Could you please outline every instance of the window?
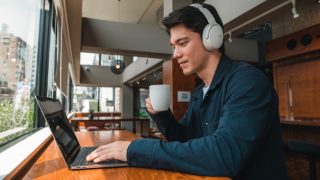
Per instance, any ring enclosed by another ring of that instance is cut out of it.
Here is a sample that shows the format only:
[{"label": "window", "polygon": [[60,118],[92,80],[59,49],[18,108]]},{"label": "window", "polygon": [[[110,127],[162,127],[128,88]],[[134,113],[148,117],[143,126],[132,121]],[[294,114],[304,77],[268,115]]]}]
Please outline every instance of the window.
[{"label": "window", "polygon": [[100,90],[99,104],[99,108],[100,112],[120,112],[120,88],[118,87],[112,88],[114,87],[101,87]]},{"label": "window", "polygon": [[101,54],[101,66],[111,66],[112,56],[113,55],[105,54]]},{"label": "window", "polygon": [[99,54],[95,53],[91,53],[81,52],[80,57],[80,64],[83,65],[99,65],[100,57],[99,59]]},{"label": "window", "polygon": [[95,112],[120,112],[120,88],[118,87],[75,87],[73,91],[73,111],[78,112],[89,112],[91,109]]},{"label": "window", "polygon": [[47,74],[48,72],[47,83],[48,81],[47,90],[47,96],[53,98],[55,98],[55,94],[56,92],[54,80],[56,69],[57,60],[56,56],[57,48],[56,50],[57,45],[56,36],[56,30],[54,26],[51,26],[50,31],[50,36],[49,53],[48,70]]},{"label": "window", "polygon": [[[118,87],[73,87],[72,98],[73,96],[72,110],[76,112],[89,112],[91,109],[95,112],[120,112],[120,88]],[[106,54],[95,53],[81,52],[80,61],[80,65],[88,65],[107,66],[111,66],[114,60],[119,60],[123,61],[124,57],[120,55],[116,55]]]},{"label": "window", "polygon": [[123,61],[124,57],[121,55],[115,55],[105,54],[101,54],[101,66],[110,66],[112,65],[112,61],[119,60]]},{"label": "window", "polygon": [[32,66],[31,64],[36,61],[37,56],[33,56],[33,52],[37,52],[38,35],[39,35],[38,31],[40,19],[40,8],[41,0],[35,0],[21,1],[19,0],[13,0],[9,1],[0,1],[0,49],[5,50],[4,53],[0,53],[0,67],[5,64],[6,73],[0,73],[0,81],[3,82],[0,88],[0,145],[1,145],[31,130],[35,127],[34,114],[34,101],[33,96],[35,79],[30,78],[36,74],[36,66]]},{"label": "window", "polygon": [[91,110],[98,112],[98,89],[100,88],[96,87],[76,87],[74,88],[73,97],[73,110],[77,112],[88,112]]},{"label": "window", "polygon": [[0,70],[1,66],[6,68],[6,72],[0,74],[0,151],[4,150],[18,141],[12,141],[31,131],[46,125],[35,105],[34,96],[37,95],[46,96],[50,95],[50,85],[53,84],[53,73],[49,72],[50,67],[54,71],[56,65],[48,62],[56,62],[56,47],[55,18],[55,8],[52,0],[30,0],[26,1],[14,0],[9,1],[0,1]]},{"label": "window", "polygon": [[111,66],[113,60],[119,60],[123,61],[123,59],[124,59],[122,55],[115,55],[105,54],[93,53],[81,52],[80,57],[80,64],[83,65],[96,65],[107,66]]}]

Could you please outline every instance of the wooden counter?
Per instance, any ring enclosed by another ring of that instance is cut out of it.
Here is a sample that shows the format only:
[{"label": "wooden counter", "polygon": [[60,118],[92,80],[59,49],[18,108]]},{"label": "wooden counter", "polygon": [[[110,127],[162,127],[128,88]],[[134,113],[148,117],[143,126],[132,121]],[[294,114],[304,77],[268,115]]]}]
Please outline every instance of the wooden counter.
[{"label": "wooden counter", "polygon": [[[230,180],[230,178],[220,177],[208,177],[198,176],[176,172],[161,170],[157,170],[141,168],[134,168],[130,167],[120,168],[108,168],[100,169],[82,170],[72,171],[68,169],[61,156],[55,143],[56,142],[52,142],[24,177],[23,179],[47,179],[51,180],[58,179],[115,179],[123,180],[130,179],[134,180],[139,179],[157,179],[169,179],[167,180],[176,179],[200,179],[223,180]],[[93,131],[89,132],[75,132],[82,147],[83,146],[88,146],[101,145],[112,142],[118,140],[127,140],[131,141],[140,137],[127,131]]]}]

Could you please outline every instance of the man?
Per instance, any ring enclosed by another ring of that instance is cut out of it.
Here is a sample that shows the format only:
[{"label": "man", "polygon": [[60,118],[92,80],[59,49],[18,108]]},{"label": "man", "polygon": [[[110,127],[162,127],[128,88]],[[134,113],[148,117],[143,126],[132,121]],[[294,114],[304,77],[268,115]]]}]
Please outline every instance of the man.
[{"label": "man", "polygon": [[131,142],[117,142],[100,147],[86,158],[97,162],[113,158],[128,161],[129,166],[134,166],[161,169],[166,169],[206,176],[228,176],[234,179],[280,179],[287,179],[286,171],[284,163],[284,155],[281,137],[278,110],[278,101],[277,96],[269,80],[257,69],[247,64],[231,60],[224,54],[222,22],[214,7],[207,4],[196,4],[175,10],[168,17],[164,18],[162,22],[170,35],[170,42],[174,51],[172,59],[178,61],[185,75],[197,74],[203,83],[193,90],[188,109],[183,118],[178,122],[173,116],[170,110],[159,112],[154,111],[149,97],[146,101],[148,112],[166,138],[167,142],[153,139],[141,139]]}]

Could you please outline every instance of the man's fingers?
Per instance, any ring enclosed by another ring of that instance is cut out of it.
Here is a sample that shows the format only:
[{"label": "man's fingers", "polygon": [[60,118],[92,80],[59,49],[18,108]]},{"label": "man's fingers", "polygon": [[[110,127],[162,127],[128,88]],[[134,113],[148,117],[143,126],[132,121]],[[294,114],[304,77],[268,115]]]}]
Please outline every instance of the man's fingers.
[{"label": "man's fingers", "polygon": [[111,154],[106,151],[101,151],[99,152],[94,152],[87,156],[86,160],[89,161],[99,162],[110,159],[112,159],[114,158],[109,155]]},{"label": "man's fingers", "polygon": [[107,160],[111,159],[115,159],[111,157],[110,157],[109,153],[104,153],[106,154],[102,154],[97,157],[94,159],[92,160],[96,163]]},{"label": "man's fingers", "polygon": [[154,111],[152,106],[150,97],[149,96],[146,100],[146,105],[148,112],[149,112],[153,114],[155,114],[155,111]]},{"label": "man's fingers", "polygon": [[106,144],[106,145],[99,146],[99,147],[95,149],[92,153],[99,152],[110,148],[110,144]]},{"label": "man's fingers", "polygon": [[128,147],[131,142],[127,141],[118,141],[105,145],[99,147],[87,156],[87,161],[101,162],[102,161],[110,159],[116,159],[124,161],[126,161],[126,154]]},{"label": "man's fingers", "polygon": [[87,161],[93,161],[97,156],[97,154],[95,153],[90,153],[86,158]]}]

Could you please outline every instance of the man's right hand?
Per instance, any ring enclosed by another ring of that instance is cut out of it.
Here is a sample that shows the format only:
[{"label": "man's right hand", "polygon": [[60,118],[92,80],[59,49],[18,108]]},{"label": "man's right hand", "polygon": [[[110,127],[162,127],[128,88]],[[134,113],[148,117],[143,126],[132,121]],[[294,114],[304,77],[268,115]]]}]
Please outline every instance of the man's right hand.
[{"label": "man's right hand", "polygon": [[146,100],[146,106],[149,113],[154,114],[158,113],[160,111],[155,111],[152,106],[150,97],[149,96]]}]

